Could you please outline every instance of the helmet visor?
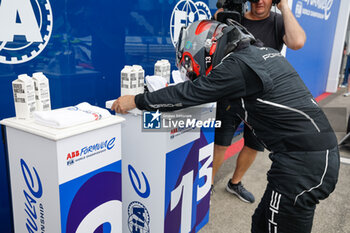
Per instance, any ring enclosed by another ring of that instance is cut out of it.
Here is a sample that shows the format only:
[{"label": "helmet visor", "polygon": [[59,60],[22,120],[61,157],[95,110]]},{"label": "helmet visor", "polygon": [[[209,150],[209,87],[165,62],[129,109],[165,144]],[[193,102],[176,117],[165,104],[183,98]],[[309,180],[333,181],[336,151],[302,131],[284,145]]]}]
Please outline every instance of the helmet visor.
[{"label": "helmet visor", "polygon": [[184,51],[184,47],[185,35],[186,27],[182,27],[180,31],[180,32],[178,40],[176,44],[176,64],[179,69],[180,69],[180,62],[182,59],[182,55]]}]

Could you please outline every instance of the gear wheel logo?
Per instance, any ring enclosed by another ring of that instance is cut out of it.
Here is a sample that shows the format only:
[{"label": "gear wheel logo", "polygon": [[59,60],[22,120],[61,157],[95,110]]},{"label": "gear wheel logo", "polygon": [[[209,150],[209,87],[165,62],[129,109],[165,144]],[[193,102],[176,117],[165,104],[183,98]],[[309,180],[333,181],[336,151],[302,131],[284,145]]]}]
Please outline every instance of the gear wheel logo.
[{"label": "gear wheel logo", "polygon": [[172,13],[170,21],[170,33],[172,42],[175,48],[179,35],[180,31],[182,27],[186,27],[192,23],[196,21],[206,19],[210,19],[211,17],[211,13],[209,8],[205,3],[200,1],[196,2],[196,3],[191,0],[180,0],[175,6]]},{"label": "gear wheel logo", "polygon": [[149,228],[150,220],[150,216],[148,211],[146,207],[141,203],[137,201],[134,201],[129,204],[128,209],[128,226],[129,230],[131,233],[135,232],[144,233],[150,233],[150,226]]},{"label": "gear wheel logo", "polygon": [[201,1],[195,3],[195,4],[197,7],[199,16],[199,20],[210,19],[212,17],[209,7],[203,2],[199,2]]},{"label": "gear wheel logo", "polygon": [[52,34],[53,24],[52,9],[49,0],[0,0],[0,63],[7,64],[18,64],[28,62],[40,54],[44,50],[48,43]]}]

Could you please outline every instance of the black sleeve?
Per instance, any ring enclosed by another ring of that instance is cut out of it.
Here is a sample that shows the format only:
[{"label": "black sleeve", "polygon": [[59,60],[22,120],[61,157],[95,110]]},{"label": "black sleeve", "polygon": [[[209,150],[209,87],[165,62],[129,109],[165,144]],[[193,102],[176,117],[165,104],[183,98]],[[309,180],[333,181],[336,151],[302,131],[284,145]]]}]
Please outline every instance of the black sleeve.
[{"label": "black sleeve", "polygon": [[285,29],[284,25],[283,16],[279,14],[277,14],[277,30],[278,40],[277,42],[279,45],[282,44],[282,47],[284,43],[283,38],[285,34]]},{"label": "black sleeve", "polygon": [[[174,110],[216,101],[223,98],[235,99],[236,98],[245,97],[247,93],[246,88],[246,81],[244,76],[254,76],[256,81],[254,82],[259,82],[254,72],[248,68],[243,71],[246,72],[253,73],[250,75],[245,73],[243,74],[240,62],[228,56],[217,66],[215,67],[207,77],[198,77],[194,82],[188,81],[176,85],[161,89],[155,92],[140,94],[135,97],[136,107],[142,110],[154,110],[158,109],[162,111],[170,111]],[[248,94],[252,94],[250,90]]]}]

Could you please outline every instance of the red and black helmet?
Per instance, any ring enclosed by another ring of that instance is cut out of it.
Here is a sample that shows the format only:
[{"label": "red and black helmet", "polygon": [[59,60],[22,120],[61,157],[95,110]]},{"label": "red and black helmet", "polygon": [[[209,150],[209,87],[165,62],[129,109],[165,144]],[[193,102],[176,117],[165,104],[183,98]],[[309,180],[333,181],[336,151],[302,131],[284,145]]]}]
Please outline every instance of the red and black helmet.
[{"label": "red and black helmet", "polygon": [[[200,21],[197,21],[193,23],[186,28],[182,28],[179,37],[176,47],[176,64],[179,70],[185,69],[187,73],[194,73],[196,77],[203,75],[207,76],[214,66],[219,63],[226,54],[234,50],[241,40],[246,39],[255,40],[253,36],[242,26],[236,22],[230,23],[230,26],[213,20],[204,20]],[[187,76],[192,79],[193,74]],[[227,51],[229,47],[230,51]]]}]

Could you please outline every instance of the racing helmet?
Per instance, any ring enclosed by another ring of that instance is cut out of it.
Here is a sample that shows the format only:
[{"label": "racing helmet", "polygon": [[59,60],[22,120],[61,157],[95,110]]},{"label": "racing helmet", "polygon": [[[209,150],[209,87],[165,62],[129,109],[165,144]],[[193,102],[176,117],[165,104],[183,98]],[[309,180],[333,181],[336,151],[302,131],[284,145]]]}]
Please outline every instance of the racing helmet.
[{"label": "racing helmet", "polygon": [[229,25],[213,20],[200,20],[202,21],[197,21],[188,26],[187,28],[183,27],[180,32],[178,41],[176,45],[176,65],[181,72],[185,72],[187,77],[192,81],[200,75],[208,75],[214,66],[220,63],[223,57],[236,48],[240,41],[246,40],[250,42],[255,41],[254,37],[242,26],[234,20],[227,21]]}]

